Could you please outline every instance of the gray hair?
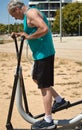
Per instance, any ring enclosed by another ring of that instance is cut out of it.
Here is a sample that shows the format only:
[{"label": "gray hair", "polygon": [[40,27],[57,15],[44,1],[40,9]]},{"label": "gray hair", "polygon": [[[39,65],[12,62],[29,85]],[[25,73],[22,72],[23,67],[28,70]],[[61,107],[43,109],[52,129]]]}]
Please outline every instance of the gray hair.
[{"label": "gray hair", "polygon": [[24,7],[24,3],[18,0],[11,0],[8,4],[8,10],[12,10],[16,7],[22,8],[23,5]]}]

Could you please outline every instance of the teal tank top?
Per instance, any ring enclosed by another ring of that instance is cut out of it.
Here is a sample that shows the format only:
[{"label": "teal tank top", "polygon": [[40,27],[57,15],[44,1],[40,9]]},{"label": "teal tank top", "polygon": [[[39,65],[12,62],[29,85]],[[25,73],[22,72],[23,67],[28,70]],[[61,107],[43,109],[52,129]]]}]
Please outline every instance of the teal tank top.
[{"label": "teal tank top", "polygon": [[[53,44],[52,35],[50,31],[47,33],[47,34],[42,37],[35,39],[27,40],[27,42],[29,45],[32,52],[32,53],[34,60],[38,60],[41,59],[46,58],[55,54],[55,49]],[[35,27],[29,27],[27,23],[27,17],[28,16],[24,15],[24,23],[23,21],[24,27],[24,31],[28,34],[30,35],[36,31],[37,31],[37,28]],[[45,22],[48,26],[49,27],[47,18],[46,17],[42,12],[43,18]]]}]

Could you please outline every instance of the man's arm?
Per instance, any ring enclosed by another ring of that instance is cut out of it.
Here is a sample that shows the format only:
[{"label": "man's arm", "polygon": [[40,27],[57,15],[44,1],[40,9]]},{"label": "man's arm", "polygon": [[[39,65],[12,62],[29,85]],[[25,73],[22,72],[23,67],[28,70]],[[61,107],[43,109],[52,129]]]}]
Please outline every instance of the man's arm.
[{"label": "man's arm", "polygon": [[28,16],[27,22],[28,24],[28,18],[31,25],[32,23],[32,26],[37,27],[37,31],[32,34],[33,35],[29,35],[28,34],[27,39],[33,39],[38,38],[45,35],[47,32],[48,34],[48,27],[44,21],[42,16],[38,10],[36,9],[30,9],[27,13],[27,18]]},{"label": "man's arm", "polygon": [[17,36],[25,36],[25,39],[29,39],[27,40],[31,39],[35,39],[43,36],[48,33],[48,27],[44,21],[42,16],[38,10],[36,9],[31,9],[27,12],[26,16],[27,14],[27,22],[28,26],[32,27],[36,27],[37,29],[37,31],[32,34],[30,34],[30,35],[24,32],[23,32],[15,33],[17,32],[14,33],[16,37]]}]

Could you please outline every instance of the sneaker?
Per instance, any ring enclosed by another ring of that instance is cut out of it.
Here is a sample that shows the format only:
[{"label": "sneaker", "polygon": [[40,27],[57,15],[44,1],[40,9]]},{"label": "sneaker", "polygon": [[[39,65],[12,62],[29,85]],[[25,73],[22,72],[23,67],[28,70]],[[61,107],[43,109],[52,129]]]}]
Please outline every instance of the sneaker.
[{"label": "sneaker", "polygon": [[54,111],[56,110],[63,107],[68,105],[69,103],[69,102],[63,99],[62,100],[62,101],[58,103],[55,101],[54,102],[52,108],[52,112],[56,112]]},{"label": "sneaker", "polygon": [[36,122],[36,123],[31,126],[31,130],[37,130],[46,129],[44,130],[51,129],[49,130],[56,128],[55,123],[54,125],[53,119],[51,123],[46,122],[43,118],[42,120]]}]

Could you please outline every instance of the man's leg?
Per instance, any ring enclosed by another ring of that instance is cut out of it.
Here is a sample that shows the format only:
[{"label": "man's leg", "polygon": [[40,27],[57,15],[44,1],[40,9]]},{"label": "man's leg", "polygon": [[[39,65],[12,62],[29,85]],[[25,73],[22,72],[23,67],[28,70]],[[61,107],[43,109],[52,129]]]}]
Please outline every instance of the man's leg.
[{"label": "man's leg", "polygon": [[63,98],[52,88],[51,87],[51,92],[54,99],[54,101],[52,107],[52,111],[54,114],[55,110],[56,110],[64,106],[67,106],[69,102],[67,101]]},{"label": "man's leg", "polygon": [[34,129],[38,129],[36,130],[41,129],[51,129],[49,130],[54,129],[56,128],[54,127],[56,127],[52,118],[52,111],[51,113],[52,109],[52,97],[51,88],[49,87],[47,88],[41,88],[41,90],[43,101],[45,113],[45,115],[43,119],[39,121],[34,124],[33,124],[31,128]]},{"label": "man's leg", "polygon": [[43,101],[45,112],[46,115],[51,115],[51,111],[52,103],[52,95],[50,87],[49,88],[45,88],[41,89],[42,97],[43,97]]},{"label": "man's leg", "polygon": [[51,86],[51,92],[53,97],[56,101],[57,102],[61,102],[62,98]]}]

